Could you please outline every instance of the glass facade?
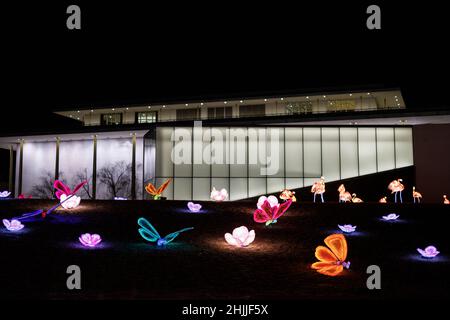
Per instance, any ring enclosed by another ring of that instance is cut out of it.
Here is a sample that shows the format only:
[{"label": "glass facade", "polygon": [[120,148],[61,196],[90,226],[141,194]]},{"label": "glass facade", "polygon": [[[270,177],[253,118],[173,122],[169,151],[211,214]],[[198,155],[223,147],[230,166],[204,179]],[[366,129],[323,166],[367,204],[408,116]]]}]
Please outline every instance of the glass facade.
[{"label": "glass facade", "polygon": [[202,127],[161,127],[156,129],[156,180],[158,185],[168,178],[173,178],[173,182],[165,194],[168,199],[183,200],[208,200],[212,188],[225,188],[229,191],[230,201],[279,191],[285,188],[296,188],[312,185],[320,176],[324,176],[327,182],[413,165],[412,128],[406,127],[249,127]]},{"label": "glass facade", "polygon": [[[61,179],[72,186],[83,179],[92,182],[92,176],[96,174],[96,199],[111,199],[116,196],[131,198],[133,189],[131,183],[135,180],[136,199],[149,199],[143,189],[148,182],[159,185],[169,178],[174,179],[163,194],[167,199],[184,200],[208,200],[212,188],[227,188],[231,201],[289,189],[309,186],[322,175],[328,182],[413,165],[412,127],[225,127],[203,127],[194,125],[190,127],[153,127],[134,139],[131,133],[123,131],[119,138],[116,133],[102,133],[102,137],[97,140],[96,172],[93,172],[94,148],[93,136],[89,135],[82,139],[61,136],[59,151],[59,174]],[[46,142],[23,142],[23,173],[21,193],[30,194],[38,198],[51,197],[53,190],[52,185],[55,175],[57,142],[49,138]],[[92,186],[90,182],[90,187],[79,194],[84,198],[91,198]],[[133,149],[135,153],[136,179],[132,179]],[[16,159],[16,173],[19,165],[19,155]],[[16,194],[20,191],[16,182]]]}]

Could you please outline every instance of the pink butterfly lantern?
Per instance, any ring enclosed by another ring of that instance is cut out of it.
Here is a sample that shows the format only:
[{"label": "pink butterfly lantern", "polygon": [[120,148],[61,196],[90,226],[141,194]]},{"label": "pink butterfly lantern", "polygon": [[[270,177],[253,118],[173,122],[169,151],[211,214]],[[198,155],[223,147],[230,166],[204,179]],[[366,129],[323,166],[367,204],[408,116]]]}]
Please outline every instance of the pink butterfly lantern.
[{"label": "pink butterfly lantern", "polygon": [[[86,183],[87,185],[87,181],[84,181],[75,186],[75,187],[72,191],[69,187],[59,180],[54,181],[54,188],[57,190],[55,194],[58,199],[60,200],[61,204],[61,206],[65,208],[66,209],[70,209],[74,208],[78,206],[81,200],[81,198],[75,195],[77,191],[79,191]],[[65,201],[70,195],[74,195],[71,198],[66,201]]]},{"label": "pink butterfly lantern", "polygon": [[277,205],[271,206],[270,202],[266,199],[259,209],[254,210],[254,221],[258,223],[265,223],[267,226],[273,223],[276,223],[278,218],[282,216],[285,213],[292,203],[292,200],[287,200],[287,201]]}]

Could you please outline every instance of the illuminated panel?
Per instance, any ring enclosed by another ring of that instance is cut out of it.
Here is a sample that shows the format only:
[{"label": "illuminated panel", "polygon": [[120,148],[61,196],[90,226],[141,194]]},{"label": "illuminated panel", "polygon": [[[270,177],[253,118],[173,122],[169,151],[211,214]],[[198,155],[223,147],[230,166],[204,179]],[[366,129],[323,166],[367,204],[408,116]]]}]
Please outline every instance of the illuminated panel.
[{"label": "illuminated panel", "polygon": [[191,193],[192,191],[192,178],[183,178],[175,177],[173,182],[174,194],[174,200],[182,200],[191,199],[192,197]]},{"label": "illuminated panel", "polygon": [[323,175],[327,181],[332,181],[340,179],[340,169],[339,146],[339,128],[322,128],[322,153],[323,171]]},{"label": "illuminated panel", "polygon": [[[194,144],[193,149],[194,153],[193,174],[194,177],[209,177],[211,168],[210,164],[211,154],[209,145],[211,138],[210,132],[211,134],[210,128],[194,128],[193,133],[193,142]],[[208,195],[210,191],[209,189]]]},{"label": "illuminated panel", "polygon": [[377,140],[377,147],[378,171],[391,170],[395,168],[394,147],[394,132],[393,128],[376,128]]},{"label": "illuminated panel", "polygon": [[[50,188],[46,188],[47,182],[53,183],[55,174],[56,145],[55,141],[47,142],[29,142],[25,141],[23,148],[23,168],[22,193],[24,194],[31,195],[38,198],[50,198],[53,194],[53,190]],[[78,154],[76,157],[72,155],[74,158],[78,158]]]},{"label": "illuminated panel", "polygon": [[267,128],[266,152],[267,156],[268,165],[267,172],[268,177],[284,177],[285,173],[284,162],[285,162],[284,155],[284,128]]},{"label": "illuminated panel", "polygon": [[[285,128],[285,143],[286,165],[286,176],[290,178],[299,177],[303,177],[303,161],[302,138],[302,128]],[[293,180],[293,185],[298,185],[298,181]]]},{"label": "illuminated panel", "polygon": [[247,178],[231,178],[230,181],[230,193],[229,191],[230,196],[230,200],[236,200],[243,199],[247,198],[247,186],[248,182]]},{"label": "illuminated panel", "polygon": [[[120,197],[131,198],[131,181],[132,145],[132,137],[127,138],[98,139],[97,144],[97,190],[96,199],[114,199],[114,197]],[[113,179],[110,178],[112,175]]]},{"label": "illuminated panel", "polygon": [[247,154],[247,142],[246,144],[247,128],[229,128],[230,148],[230,177],[245,177],[248,175],[247,170],[247,161],[248,163]]},{"label": "illuminated panel", "polygon": [[359,157],[360,175],[371,174],[377,172],[376,157],[376,145],[375,128],[358,128],[359,140]]},{"label": "illuminated panel", "polygon": [[163,127],[157,129],[156,134],[157,137],[156,142],[156,170],[157,176],[162,177],[173,177],[173,163],[171,159],[172,145],[171,135],[173,130],[170,128]]},{"label": "illuminated panel", "polygon": [[395,151],[396,159],[396,167],[398,168],[413,165],[413,147],[412,128],[395,128],[395,143],[396,153]]},{"label": "illuminated panel", "polygon": [[188,177],[192,176],[192,128],[186,127],[175,128],[174,137],[175,145],[173,154],[174,166],[174,177]]},{"label": "illuminated panel", "polygon": [[343,179],[358,176],[358,161],[357,128],[340,128],[341,164],[341,179]]},{"label": "illuminated panel", "polygon": [[284,178],[267,178],[267,193],[276,193],[281,192],[284,188]]},{"label": "illuminated panel", "polygon": [[[249,143],[248,147],[249,163],[249,177],[260,177],[265,176],[261,169],[263,168],[267,158],[266,151],[266,130],[263,128],[248,128],[249,136]],[[251,183],[249,188],[252,188]]]},{"label": "illuminated panel", "polygon": [[305,178],[313,178],[321,176],[321,147],[320,134],[321,136],[320,128],[304,128],[303,132],[304,144],[304,172]]},{"label": "illuminated panel", "polygon": [[266,179],[264,178],[250,178],[248,179],[249,189],[249,197],[266,194]]},{"label": "illuminated panel", "polygon": [[227,163],[227,155],[229,146],[228,141],[228,130],[225,128],[211,128],[211,177],[228,177],[229,173],[229,167]]},{"label": "illuminated panel", "polygon": [[209,200],[212,187],[210,184],[210,179],[208,178],[193,178],[193,200]]},{"label": "illuminated panel", "polygon": [[[70,186],[74,186],[84,180],[89,181],[89,190],[92,192],[91,186],[93,161],[93,139],[89,140],[63,141],[60,142],[59,167],[61,174],[60,179]],[[76,194],[83,199],[90,198],[84,188],[83,188]]]}]

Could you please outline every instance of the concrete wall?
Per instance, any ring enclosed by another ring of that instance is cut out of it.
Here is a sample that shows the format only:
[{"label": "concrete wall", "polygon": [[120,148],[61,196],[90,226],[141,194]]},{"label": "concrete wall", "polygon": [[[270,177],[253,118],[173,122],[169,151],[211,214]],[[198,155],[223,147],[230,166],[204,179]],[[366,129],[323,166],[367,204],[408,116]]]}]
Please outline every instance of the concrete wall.
[{"label": "concrete wall", "polygon": [[413,132],[414,146],[414,155],[416,170],[416,188],[423,196],[423,202],[442,202],[442,194],[450,195],[450,124],[433,124],[431,125],[424,125],[414,126]]}]

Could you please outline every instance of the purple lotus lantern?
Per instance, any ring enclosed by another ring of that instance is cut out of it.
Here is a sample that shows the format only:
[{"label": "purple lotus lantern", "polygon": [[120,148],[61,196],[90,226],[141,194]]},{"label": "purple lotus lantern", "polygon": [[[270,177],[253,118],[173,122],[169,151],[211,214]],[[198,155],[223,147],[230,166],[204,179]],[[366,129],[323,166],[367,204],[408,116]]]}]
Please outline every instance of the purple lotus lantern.
[{"label": "purple lotus lantern", "polygon": [[11,221],[6,219],[4,219],[2,220],[5,227],[10,231],[18,231],[24,228],[24,226],[19,220],[13,219]]},{"label": "purple lotus lantern", "polygon": [[190,211],[195,213],[200,211],[202,207],[200,204],[196,204],[192,202],[188,202],[187,205],[187,206]]},{"label": "purple lotus lantern", "polygon": [[388,221],[392,220],[396,220],[400,216],[394,213],[391,213],[386,216],[382,216],[383,220]]},{"label": "purple lotus lantern", "polygon": [[421,255],[422,257],[431,259],[435,257],[441,252],[437,251],[437,248],[433,246],[429,246],[424,249],[417,248],[417,250]]},{"label": "purple lotus lantern", "polygon": [[356,226],[354,226],[346,224],[347,225],[338,225],[339,229],[343,231],[343,232],[350,233],[354,232],[356,230]]},{"label": "purple lotus lantern", "polygon": [[102,240],[99,234],[94,234],[84,233],[86,234],[82,234],[79,238],[80,243],[84,246],[90,247],[94,247],[98,245]]}]

